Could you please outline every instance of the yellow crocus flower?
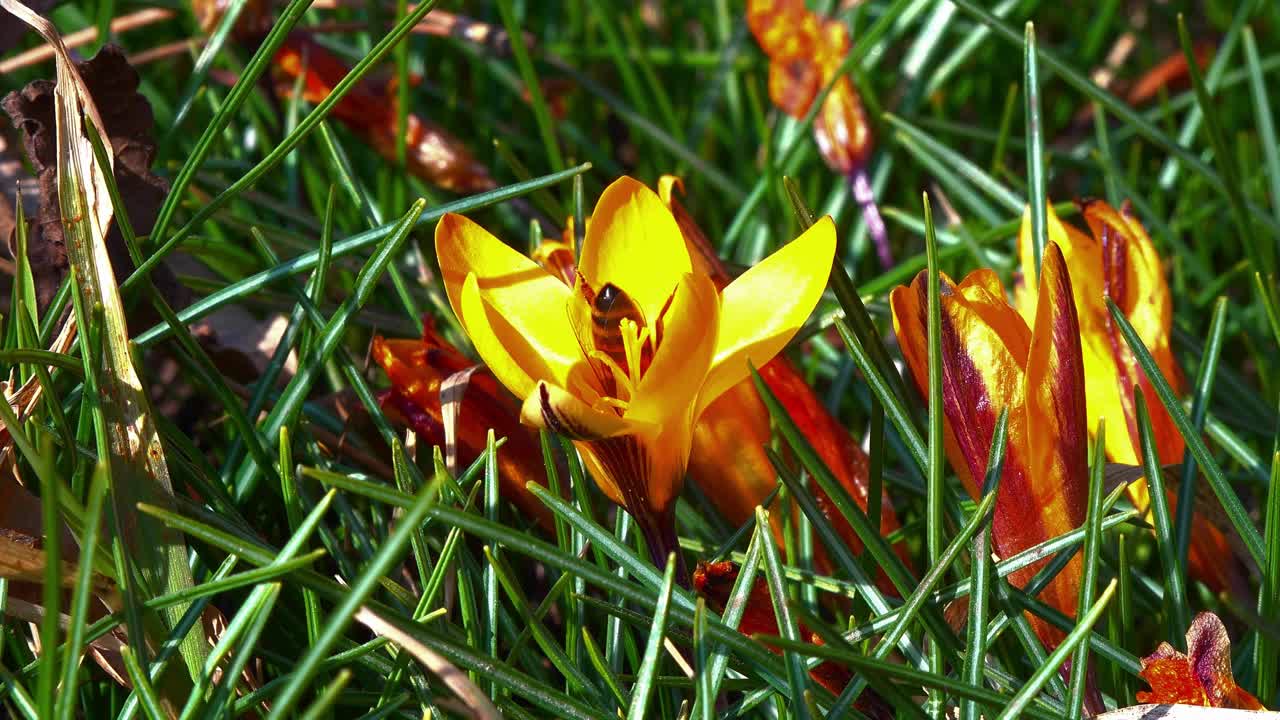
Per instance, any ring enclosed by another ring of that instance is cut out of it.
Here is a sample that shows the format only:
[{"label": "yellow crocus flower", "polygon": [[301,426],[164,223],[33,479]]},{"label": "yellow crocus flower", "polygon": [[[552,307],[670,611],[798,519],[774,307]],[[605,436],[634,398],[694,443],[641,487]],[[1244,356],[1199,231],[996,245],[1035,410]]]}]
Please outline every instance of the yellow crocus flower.
[{"label": "yellow crocus flower", "polygon": [[810,314],[824,290],[834,256],[836,238],[833,220],[828,217],[720,290],[706,273],[696,270],[674,216],[654,192],[634,179],[622,176],[603,192],[590,218],[572,288],[465,217],[449,213],[436,228],[436,247],[446,292],[453,309],[480,356],[498,379],[523,401],[522,422],[570,437],[603,492],[635,517],[656,562],[663,563],[675,544],[673,506],[683,484],[695,421],[711,402],[780,352]]}]

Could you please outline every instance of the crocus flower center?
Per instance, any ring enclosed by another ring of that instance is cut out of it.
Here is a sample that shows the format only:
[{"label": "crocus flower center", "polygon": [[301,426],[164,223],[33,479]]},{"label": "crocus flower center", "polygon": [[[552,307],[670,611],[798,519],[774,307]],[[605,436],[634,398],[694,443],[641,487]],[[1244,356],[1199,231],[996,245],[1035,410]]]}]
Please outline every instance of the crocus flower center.
[{"label": "crocus flower center", "polygon": [[592,405],[598,410],[610,410],[620,416],[624,415],[661,342],[664,318],[674,293],[669,297],[655,324],[649,326],[642,310],[626,292],[612,283],[605,283],[597,292],[579,273],[575,284],[577,289],[570,303],[585,303],[589,323],[575,321],[585,313],[570,309],[578,342],[598,384],[599,399]]}]

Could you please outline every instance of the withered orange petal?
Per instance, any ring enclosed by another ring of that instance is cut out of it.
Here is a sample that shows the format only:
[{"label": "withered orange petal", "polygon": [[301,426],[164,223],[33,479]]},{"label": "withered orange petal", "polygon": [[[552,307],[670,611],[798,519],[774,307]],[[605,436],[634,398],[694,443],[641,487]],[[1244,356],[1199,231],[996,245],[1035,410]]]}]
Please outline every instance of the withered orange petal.
[{"label": "withered orange petal", "polygon": [[843,175],[848,175],[858,168],[864,166],[871,150],[871,139],[870,128],[860,99],[850,80],[846,76],[837,81],[823,103],[822,107],[814,121],[814,135],[821,154],[827,166]]},{"label": "withered orange petal", "polygon": [[1153,687],[1150,693],[1139,692],[1137,696],[1140,702],[1199,705],[1210,707],[1255,710],[1266,709],[1254,697],[1235,683],[1231,667],[1230,639],[1225,627],[1215,613],[1203,612],[1196,616],[1186,634],[1188,653],[1179,652],[1166,643],[1162,643],[1155,652],[1141,660],[1142,669],[1139,675]]}]

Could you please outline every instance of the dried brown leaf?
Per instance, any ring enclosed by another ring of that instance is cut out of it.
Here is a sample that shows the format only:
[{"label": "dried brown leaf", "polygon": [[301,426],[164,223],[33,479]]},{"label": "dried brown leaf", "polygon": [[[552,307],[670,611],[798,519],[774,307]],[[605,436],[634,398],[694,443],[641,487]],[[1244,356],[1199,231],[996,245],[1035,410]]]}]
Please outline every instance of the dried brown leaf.
[{"label": "dried brown leaf", "polygon": [[[98,108],[114,160],[114,178],[135,234],[148,234],[168,191],[166,183],[150,171],[157,149],[152,133],[154,124],[150,103],[138,92],[139,78],[118,46],[106,45],[89,61],[75,64]],[[52,298],[68,271],[68,256],[57,192],[54,82],[39,79],[6,96],[0,105],[23,134],[24,148],[36,174],[39,191],[38,209],[29,223],[28,253],[40,305],[46,305]],[[174,306],[185,306],[190,294],[163,265],[151,276],[157,287]],[[118,227],[113,223],[106,240],[111,263],[123,277],[134,267]]]}]

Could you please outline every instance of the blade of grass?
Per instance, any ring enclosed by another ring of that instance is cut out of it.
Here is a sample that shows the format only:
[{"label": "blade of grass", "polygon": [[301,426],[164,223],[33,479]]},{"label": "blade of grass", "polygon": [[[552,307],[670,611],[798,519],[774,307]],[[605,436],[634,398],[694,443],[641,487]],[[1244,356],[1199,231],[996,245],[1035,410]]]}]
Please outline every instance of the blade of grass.
[{"label": "blade of grass", "polygon": [[[108,463],[99,459],[94,472],[85,516],[86,521],[79,545],[80,551],[77,581],[72,593],[68,636],[63,650],[64,656],[61,685],[64,691],[58,694],[56,711],[59,720],[70,720],[74,711],[73,694],[66,689],[76,687],[76,676],[79,668],[81,654],[85,644],[86,626],[92,586],[92,575],[97,548],[103,508],[108,486]],[[54,645],[44,645],[48,650],[54,650]],[[58,654],[50,651],[51,658]]]},{"label": "blade of grass", "polygon": [[[1224,338],[1227,303],[1227,297],[1220,297],[1215,303],[1210,323],[1208,336],[1195,379],[1191,408],[1191,421],[1197,435],[1203,433]],[[1184,452],[1177,495],[1176,516],[1173,526],[1175,531],[1175,557],[1180,568],[1188,569],[1188,557],[1195,505],[1195,489],[1198,482],[1194,457],[1188,452]]]},{"label": "blade of grass", "polygon": [[1243,30],[1243,46],[1250,91],[1255,113],[1255,123],[1263,153],[1266,170],[1264,174],[1267,180],[1273,214],[1280,220],[1280,140],[1278,140],[1270,102],[1264,78],[1255,37],[1251,27],[1245,26]]},{"label": "blade of grass", "polygon": [[1236,531],[1253,561],[1261,568],[1266,560],[1262,539],[1239,498],[1231,487],[1221,468],[1213,458],[1200,435],[1196,431],[1169,384],[1123,311],[1111,300],[1107,298],[1107,305],[1112,317],[1145,374],[1206,477],[1233,527]]},{"label": "blade of grass", "polygon": [[[790,604],[780,567],[781,562],[772,532],[763,532],[759,534],[765,570],[765,576],[777,625],[783,637],[793,641],[799,641],[800,633],[791,612]],[[810,717],[808,704],[804,701],[808,680],[808,675],[802,658],[794,652],[784,652],[792,698],[787,714],[806,720]],[[757,528],[770,528],[768,512],[758,506],[755,511]]]},{"label": "blade of grass", "polygon": [[1243,245],[1254,269],[1266,275],[1276,272],[1274,245],[1260,242],[1262,235],[1253,233],[1249,215],[1234,157],[1226,143],[1216,105],[1197,62],[1191,38],[1183,15],[1179,12],[1177,22],[1179,40],[1187,60],[1188,71],[1198,104],[1203,114],[1205,130],[1213,150],[1213,157],[1223,184],[1238,238]]},{"label": "blade of grass", "polygon": [[678,564],[673,553],[668,556],[649,635],[642,661],[637,671],[636,681],[632,689],[631,702],[627,714],[627,720],[644,720],[649,717],[648,708],[656,675],[660,665],[676,572]]},{"label": "blade of grass", "polygon": [[[1105,422],[1101,419],[1098,424],[1092,457],[1086,519],[1086,534],[1083,551],[1082,571],[1077,608],[1092,607],[1099,573],[1103,509],[1102,505],[1105,461]],[[1088,681],[1089,653],[1089,643],[1082,643],[1072,656],[1067,701],[1068,719],[1079,720],[1083,712]]]},{"label": "blade of grass", "polygon": [[391,535],[385,541],[364,571],[352,584],[341,603],[331,614],[318,641],[310,647],[293,669],[290,682],[282,689],[268,718],[286,718],[308,689],[309,682],[319,670],[319,664],[352,622],[354,614],[378,586],[379,579],[387,574],[398,560],[407,546],[414,530],[425,518],[435,504],[440,480],[436,479],[422,489]]},{"label": "blade of grass", "polygon": [[[1275,618],[1280,611],[1280,433],[1277,434],[1273,447],[1270,482],[1266,499],[1265,514],[1265,530],[1268,564],[1260,569],[1262,577],[1256,607],[1260,618]],[[1275,699],[1278,669],[1280,665],[1280,640],[1260,632],[1256,637],[1254,649],[1255,685],[1258,697],[1268,705]]]},{"label": "blade of grass", "polygon": [[[152,232],[152,238],[164,240],[119,287],[123,289],[131,288],[147,275],[175,248],[218,209],[253,185],[265,174],[286,158],[352,88],[435,6],[437,0],[425,0],[403,18],[333,88],[327,96],[284,138],[274,145],[265,157],[216,196],[202,205],[188,222],[168,238],[164,238],[164,232],[180,198],[185,195],[186,184],[203,163],[203,157],[193,154],[184,165],[175,181],[165,205],[161,209]],[[263,44],[253,62],[261,62],[260,74],[276,50]],[[275,38],[281,27],[287,28],[292,22],[277,22],[270,37]],[[296,0],[292,6],[299,5],[304,10],[311,0]],[[283,41],[285,35],[281,32],[277,44]],[[267,57],[262,57],[263,51],[268,51]],[[247,80],[243,76],[239,84]]]},{"label": "blade of grass", "polygon": [[1026,159],[1028,175],[1028,187],[1027,192],[1031,208],[1032,236],[1036,274],[1038,279],[1042,259],[1047,240],[1047,219],[1046,206],[1047,198],[1044,155],[1044,134],[1042,124],[1039,81],[1039,61],[1034,24],[1027,21],[1024,33],[1024,103],[1027,134]]},{"label": "blade of grass", "polygon": [[[942,564],[944,533],[943,505],[945,492],[944,479],[946,463],[943,435],[945,410],[943,403],[940,278],[937,243],[929,197],[926,192],[922,197],[928,277],[927,323],[928,359],[928,403],[927,422],[928,462],[926,477],[926,508],[925,512],[926,556],[930,569],[925,578],[939,574],[933,578],[935,583],[940,578],[940,573],[946,566]],[[942,716],[946,699],[935,692],[930,692],[927,702],[928,714],[935,719]],[[944,672],[940,644],[932,643],[929,649],[929,669],[935,673]],[[901,622],[890,633],[906,633],[906,623]],[[911,613],[903,612],[902,621],[909,617]],[[957,554],[961,545],[955,545]]]},{"label": "blade of grass", "polygon": [[1047,662],[1039,668],[1006,706],[999,716],[999,720],[1010,720],[1018,717],[1025,712],[1035,696],[1039,693],[1050,677],[1056,675],[1059,667],[1090,635],[1092,628],[1108,605],[1116,590],[1116,580],[1112,580],[1103,591],[1098,600],[1080,619],[1078,624],[1049,657]]},{"label": "blade of grass", "polygon": [[510,0],[498,0],[498,9],[510,40],[510,49],[525,85],[533,111],[536,124],[550,165],[553,170],[559,170],[565,166],[556,136],[554,126],[545,95],[530,57],[523,30]]},{"label": "blade of grass", "polygon": [[[314,250],[293,258],[272,269],[263,271],[238,281],[197,301],[178,313],[179,321],[190,324],[237,300],[250,295],[289,276],[316,268],[321,256],[321,250]],[[592,167],[589,162],[526,182],[515,184],[441,205],[425,211],[417,218],[415,225],[420,226],[438,220],[448,213],[466,213],[503,202],[558,183],[584,173]],[[401,220],[353,236],[334,244],[331,250],[331,258],[337,259],[382,242],[387,238],[400,230]],[[168,330],[160,324],[140,334],[134,341],[141,347],[146,348],[168,335]]]},{"label": "blade of grass", "polygon": [[[737,628],[745,614],[755,579],[762,557],[762,535],[769,532],[756,525],[744,560],[739,566],[738,575],[727,599],[721,621],[728,627]],[[700,676],[705,678],[705,695],[695,704],[695,714],[700,707],[702,720],[713,720],[716,711],[714,700],[718,695],[730,658],[728,648],[723,645],[715,645],[711,649],[707,667]]]}]

